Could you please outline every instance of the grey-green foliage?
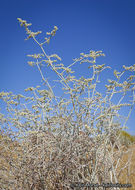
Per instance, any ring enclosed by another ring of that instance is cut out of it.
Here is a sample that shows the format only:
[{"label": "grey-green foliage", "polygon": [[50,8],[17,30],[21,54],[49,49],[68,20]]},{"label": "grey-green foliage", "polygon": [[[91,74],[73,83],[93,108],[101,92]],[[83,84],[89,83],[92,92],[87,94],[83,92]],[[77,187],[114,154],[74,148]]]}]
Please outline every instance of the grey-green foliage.
[{"label": "grey-green foliage", "polygon": [[[36,44],[40,47],[41,53],[27,55],[33,60],[28,62],[29,65],[37,67],[44,85],[33,87],[29,87],[25,90],[27,95],[15,95],[11,92],[1,92],[0,97],[6,104],[7,115],[0,114],[1,129],[14,140],[18,142],[22,152],[20,153],[17,148],[14,150],[17,156],[16,165],[10,167],[10,172],[14,177],[13,184],[7,181],[7,185],[18,188],[29,189],[31,188],[44,189],[70,188],[70,183],[74,181],[99,183],[102,182],[119,182],[117,170],[119,164],[113,164],[120,159],[120,152],[114,154],[115,144],[122,151],[117,132],[119,129],[124,128],[133,108],[135,98],[134,94],[135,88],[134,77],[135,65],[129,67],[123,66],[122,72],[114,71],[114,80],[108,80],[108,84],[106,84],[106,92],[104,95],[96,89],[100,84],[100,76],[103,71],[111,68],[104,64],[98,65],[96,62],[98,57],[104,56],[104,52],[90,50],[87,54],[81,53],[79,57],[73,60],[73,63],[67,67],[62,63],[62,59],[56,54],[47,55],[46,49],[52,37],[54,37],[58,29],[56,25],[52,31],[46,33],[47,37],[41,42],[38,41],[38,36],[42,31],[33,32],[28,28],[32,25],[19,18],[18,19],[21,25],[25,28],[27,36],[27,40],[32,38]],[[43,74],[48,68],[55,72],[64,95],[59,97],[55,93],[55,89],[50,85],[50,81]],[[91,78],[82,77],[78,79],[71,68],[76,64],[87,64]],[[124,122],[121,122],[120,110],[128,106],[129,112]],[[116,102],[112,101],[116,94],[119,94]],[[127,73],[126,78],[122,78],[125,73]],[[126,98],[129,93],[131,98]],[[4,189],[6,187],[0,182]],[[12,163],[12,159],[9,159],[10,163]],[[112,141],[112,135],[114,140]]]}]

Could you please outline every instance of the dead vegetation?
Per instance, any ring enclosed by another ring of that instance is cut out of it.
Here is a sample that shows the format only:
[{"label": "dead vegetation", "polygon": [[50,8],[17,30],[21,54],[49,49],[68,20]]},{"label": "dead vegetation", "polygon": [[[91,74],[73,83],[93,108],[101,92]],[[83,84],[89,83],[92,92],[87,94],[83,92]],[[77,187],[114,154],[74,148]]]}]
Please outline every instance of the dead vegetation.
[{"label": "dead vegetation", "polygon": [[[8,189],[12,190],[16,188],[20,190],[24,189],[29,190],[45,190],[53,190],[57,189],[62,190],[67,189],[71,189],[70,185],[74,182],[80,182],[85,183],[89,182],[101,184],[102,182],[107,183],[111,182],[109,173],[111,170],[111,162],[109,165],[108,153],[103,154],[104,150],[104,144],[102,144],[96,140],[90,138],[82,132],[79,133],[79,135],[72,136],[54,135],[48,131],[43,133],[38,133],[30,134],[24,141],[21,145],[12,142],[7,139],[5,137],[1,138],[0,159],[0,184],[2,188]],[[117,164],[117,159],[120,158],[119,162],[119,166],[117,171],[118,183],[131,183],[133,187],[131,189],[133,190],[135,186],[135,145],[132,144],[128,149],[125,145],[123,148],[123,152],[119,152],[119,150],[115,148],[113,155],[115,159],[113,159]],[[8,148],[6,145],[7,140],[8,140]],[[130,168],[128,163],[130,158]],[[132,157],[130,156],[132,151]],[[115,162],[113,165],[116,166]]]}]

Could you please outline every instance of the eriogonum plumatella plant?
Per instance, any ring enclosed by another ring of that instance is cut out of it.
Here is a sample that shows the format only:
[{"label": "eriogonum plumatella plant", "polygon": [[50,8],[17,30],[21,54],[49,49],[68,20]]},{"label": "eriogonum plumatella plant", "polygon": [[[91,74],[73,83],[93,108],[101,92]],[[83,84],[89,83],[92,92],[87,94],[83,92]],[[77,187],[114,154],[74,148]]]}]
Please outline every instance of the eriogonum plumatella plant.
[{"label": "eriogonum plumatella plant", "polygon": [[[100,76],[103,71],[111,68],[104,64],[98,65],[96,62],[97,58],[105,54],[101,51],[95,51],[91,50],[87,53],[81,53],[79,57],[73,60],[73,63],[66,67],[62,62],[62,59],[56,54],[47,54],[46,49],[52,37],[54,37],[58,29],[55,25],[51,32],[47,32],[46,36],[42,42],[38,41],[38,36],[42,31],[32,32],[30,29],[30,24],[18,17],[19,24],[25,28],[27,36],[27,40],[32,38],[36,44],[40,47],[40,52],[36,54],[30,54],[27,56],[33,59],[27,63],[31,66],[36,66],[42,78],[43,85],[34,87],[29,87],[25,90],[27,95],[15,95],[11,92],[1,92],[0,97],[6,104],[6,115],[0,114],[1,133],[3,134],[0,140],[1,151],[0,166],[0,186],[4,189],[42,189],[46,190],[61,189],[70,189],[73,182],[90,183],[118,183],[122,171],[127,168],[127,182],[129,173],[132,173],[132,168],[130,168],[130,156],[124,168],[120,168],[120,163],[123,153],[123,146],[119,139],[119,130],[125,127],[134,105],[135,99],[135,84],[134,80],[135,76],[135,64],[129,67],[123,66],[123,71],[119,72],[114,70],[114,80],[108,80],[108,84],[106,84],[106,91],[103,95],[98,89],[100,82]],[[61,87],[61,92],[65,93],[60,97],[57,96],[55,89],[44,75],[44,70],[50,69],[55,72]],[[71,68],[76,64],[88,64],[90,74],[91,78],[77,78]],[[126,105],[129,109],[129,113],[123,122],[120,112]],[[126,72],[128,76],[124,81],[122,77]],[[114,96],[118,94],[117,101],[113,101]],[[126,97],[130,94],[130,98]]]}]

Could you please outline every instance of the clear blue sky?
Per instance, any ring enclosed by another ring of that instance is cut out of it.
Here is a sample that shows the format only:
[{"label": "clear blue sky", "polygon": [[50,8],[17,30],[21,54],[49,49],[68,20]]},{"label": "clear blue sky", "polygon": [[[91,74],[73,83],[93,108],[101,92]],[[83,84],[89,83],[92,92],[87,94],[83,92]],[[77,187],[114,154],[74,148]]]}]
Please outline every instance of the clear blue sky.
[{"label": "clear blue sky", "polygon": [[[15,93],[23,93],[25,88],[38,85],[40,83],[41,79],[37,70],[30,67],[27,63],[28,58],[25,56],[28,54],[32,54],[35,50],[36,46],[30,41],[24,41],[25,35],[24,29],[20,27],[17,21],[17,17],[24,19],[33,24],[32,27],[34,31],[41,30],[45,32],[50,31],[55,24],[59,29],[54,39],[53,38],[47,50],[51,53],[56,53],[62,57],[65,65],[71,64],[73,58],[78,57],[81,52],[87,53],[90,49],[97,50],[102,50],[107,55],[102,61],[113,68],[119,70],[124,65],[128,66],[128,65],[135,64],[135,0],[11,0],[0,0],[0,16],[1,20],[0,27],[0,91],[11,91]],[[135,109],[128,124],[131,133],[135,135]],[[80,72],[84,74],[86,67],[81,67]],[[109,77],[110,73],[108,72],[104,78]]]}]

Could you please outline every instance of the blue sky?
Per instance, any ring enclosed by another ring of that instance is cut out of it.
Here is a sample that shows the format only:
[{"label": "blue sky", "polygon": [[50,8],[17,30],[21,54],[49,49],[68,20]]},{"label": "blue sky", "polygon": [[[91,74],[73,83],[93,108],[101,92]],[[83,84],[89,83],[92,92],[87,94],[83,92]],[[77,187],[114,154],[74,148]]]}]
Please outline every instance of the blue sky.
[{"label": "blue sky", "polygon": [[[120,70],[123,64],[127,66],[134,64],[135,56],[135,0],[56,0],[12,0],[14,1],[6,0],[0,0],[0,19],[1,17],[0,29],[0,91],[11,91],[15,93],[23,93],[25,88],[38,85],[41,81],[40,75],[36,69],[30,67],[27,63],[28,59],[25,55],[32,54],[36,49],[36,45],[31,41],[24,41],[25,35],[24,29],[19,26],[17,19],[19,17],[33,23],[32,28],[34,31],[41,30],[44,32],[51,31],[54,25],[58,26],[59,29],[56,35],[49,45],[47,51],[50,53],[57,53],[62,59],[64,64],[67,65],[71,64],[73,58],[78,57],[81,52],[87,53],[90,49],[97,50],[102,50],[107,56],[100,60],[102,65],[104,63],[112,67],[112,71],[115,69]],[[135,124],[134,110],[128,123],[130,133],[135,135],[135,129],[134,122]],[[76,71],[81,74],[85,75],[87,68],[82,66],[77,68]],[[110,71],[103,76],[103,80],[110,77]],[[54,77],[51,72],[51,77]]]}]

